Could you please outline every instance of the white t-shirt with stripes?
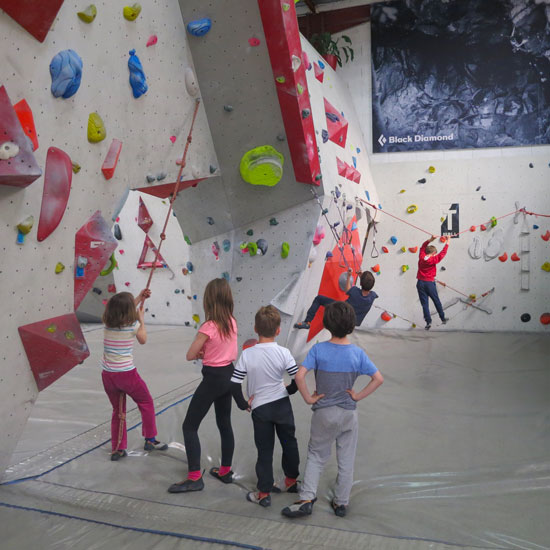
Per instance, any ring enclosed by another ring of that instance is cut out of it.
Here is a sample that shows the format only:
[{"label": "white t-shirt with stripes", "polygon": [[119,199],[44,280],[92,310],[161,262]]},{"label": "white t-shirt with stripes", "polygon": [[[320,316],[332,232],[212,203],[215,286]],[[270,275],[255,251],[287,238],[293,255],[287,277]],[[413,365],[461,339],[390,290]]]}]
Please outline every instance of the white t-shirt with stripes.
[{"label": "white t-shirt with stripes", "polygon": [[112,328],[104,327],[104,352],[102,360],[102,368],[107,371],[112,372],[120,372],[133,370],[135,367],[133,360],[133,349],[135,336],[140,326],[139,322],[136,321],[133,325],[117,328]]},{"label": "white t-shirt with stripes", "polygon": [[235,367],[231,381],[240,384],[247,376],[247,392],[249,396],[255,395],[250,408],[254,409],[269,402],[278,400],[288,396],[283,378],[285,371],[293,378],[298,370],[296,362],[288,349],[280,346],[276,342],[259,343],[243,351]]}]

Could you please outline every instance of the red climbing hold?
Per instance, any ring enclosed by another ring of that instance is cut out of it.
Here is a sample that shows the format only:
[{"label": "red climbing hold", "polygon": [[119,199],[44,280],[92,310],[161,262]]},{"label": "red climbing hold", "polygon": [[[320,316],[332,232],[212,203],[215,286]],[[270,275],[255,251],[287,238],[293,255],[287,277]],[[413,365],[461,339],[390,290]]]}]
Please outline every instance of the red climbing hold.
[{"label": "red climbing hold", "polygon": [[475,232],[476,230],[476,226],[474,225],[470,227],[470,230],[471,232]]},{"label": "red climbing hold", "polygon": [[547,230],[545,234],[541,235],[541,238],[545,241],[549,241],[550,239],[550,230]]},{"label": "red climbing hold", "polygon": [[137,222],[138,226],[147,234],[153,224],[153,222],[151,218],[147,208],[141,197],[140,196],[139,201],[138,220]]},{"label": "red climbing hold", "polygon": [[63,151],[55,147],[50,147],[47,153],[43,192],[40,216],[37,237],[38,241],[43,241],[57,228],[64,214],[68,201],[71,189],[72,175],[72,163],[70,157]]},{"label": "red climbing hold", "polygon": [[347,164],[343,161],[337,157],[336,156],[338,176],[346,177],[347,169]]},{"label": "red climbing hold", "polygon": [[540,318],[540,322],[544,325],[549,325],[550,323],[550,313],[543,313]]},{"label": "red climbing hold", "polygon": [[120,154],[122,146],[122,142],[116,139],[113,139],[106,157],[104,162],[102,166],[102,171],[104,175],[105,179],[109,180],[113,177],[118,161]]},{"label": "red climbing hold", "polygon": [[486,231],[487,227],[486,229],[486,226],[483,224],[480,225],[480,230],[482,231]]},{"label": "red climbing hold", "polygon": [[411,247],[407,250],[412,253],[416,253],[418,250],[418,246],[414,246],[416,247]]},{"label": "red climbing hold", "polygon": [[39,391],[41,391],[78,364],[83,362],[90,354],[75,313],[65,315],[48,319],[19,327],[18,330]]},{"label": "red climbing hold", "polygon": [[374,265],[376,266],[371,267],[371,271],[375,272],[373,273],[378,273],[380,272],[380,268],[379,264]]},{"label": "red climbing hold", "polygon": [[506,262],[508,258],[508,256],[506,252],[505,252],[500,256],[498,257],[501,262]]},{"label": "red climbing hold", "polygon": [[517,253],[514,252],[511,257],[511,261],[517,262],[515,261],[520,261],[521,258],[519,257]]},{"label": "red climbing hold", "polygon": [[116,293],[116,288],[115,284],[109,284],[108,287],[108,292],[111,293]]},{"label": "red climbing hold", "polygon": [[[153,267],[154,261],[145,261],[148,251],[152,250],[156,257],[157,248],[152,241],[148,235],[146,235],[141,255],[140,256],[137,267],[142,269],[151,268]],[[168,267],[161,254],[159,254],[158,258],[155,265],[156,268],[163,268]]]},{"label": "red climbing hold", "polygon": [[389,251],[387,247],[383,246],[381,250],[382,250],[383,253],[388,253]]},{"label": "red climbing hold", "polygon": [[391,321],[393,317],[386,311],[384,311],[381,315],[381,319],[386,322]]},{"label": "red climbing hold", "polygon": [[18,187],[26,187],[42,175],[33,153],[31,144],[24,131],[9,98],[5,87],[1,85],[0,90],[0,185],[6,185]]},{"label": "red climbing hold", "polygon": [[327,130],[329,135],[329,139],[344,149],[346,143],[348,128],[348,122],[340,112],[335,108],[324,98],[325,113],[326,113]]},{"label": "red climbing hold", "polygon": [[255,37],[252,37],[248,39],[248,42],[251,47],[256,47],[260,45],[260,41],[259,39]]},{"label": "red climbing hold", "polygon": [[25,99],[23,99],[13,106],[24,132],[31,140],[33,144],[33,151],[36,151],[39,145],[36,131],[33,116],[32,111]]},{"label": "red climbing hold", "polygon": [[44,41],[62,5],[64,0],[42,0],[38,2],[35,0],[0,0],[0,7],[20,25],[40,42]]},{"label": "red climbing hold", "polygon": [[324,70],[319,66],[317,62],[313,62],[315,77],[318,81],[322,83],[324,79]]}]

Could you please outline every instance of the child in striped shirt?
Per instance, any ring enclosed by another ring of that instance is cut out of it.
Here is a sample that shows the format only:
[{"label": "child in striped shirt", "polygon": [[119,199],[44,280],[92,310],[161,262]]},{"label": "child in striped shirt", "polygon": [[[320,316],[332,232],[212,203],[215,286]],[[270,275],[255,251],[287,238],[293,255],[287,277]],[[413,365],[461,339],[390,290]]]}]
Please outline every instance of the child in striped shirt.
[{"label": "child in striped shirt", "polygon": [[134,336],[140,344],[146,344],[147,336],[144,320],[144,300],[150,296],[150,290],[142,290],[136,298],[129,292],[123,292],[113,295],[107,304],[103,317],[104,326],[104,352],[102,360],[102,379],[105,390],[113,407],[111,426],[112,461],[117,461],[127,455],[126,406],[126,395],[130,396],[138,406],[142,417],[142,433],[145,438],[144,451],[167,450],[168,445],[155,440],[157,433],[153,400],[145,383],[139,375],[133,361],[133,352]]}]

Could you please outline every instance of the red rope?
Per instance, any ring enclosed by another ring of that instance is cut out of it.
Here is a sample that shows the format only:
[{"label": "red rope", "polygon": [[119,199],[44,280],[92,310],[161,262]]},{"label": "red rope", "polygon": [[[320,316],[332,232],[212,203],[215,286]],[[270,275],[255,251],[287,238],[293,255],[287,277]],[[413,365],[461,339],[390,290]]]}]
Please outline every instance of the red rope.
[{"label": "red rope", "polygon": [[161,234],[160,235],[160,242],[157,248],[155,258],[149,276],[146,287],[146,289],[149,289],[154,272],[157,266],[157,262],[160,254],[162,244],[166,237],[165,233],[172,211],[174,202],[178,194],[181,181],[181,176],[186,163],[186,156],[192,140],[192,134],[194,125],[198,111],[200,99],[196,99],[195,108],[189,133],[187,139],[176,182],[169,205],[169,207]]}]

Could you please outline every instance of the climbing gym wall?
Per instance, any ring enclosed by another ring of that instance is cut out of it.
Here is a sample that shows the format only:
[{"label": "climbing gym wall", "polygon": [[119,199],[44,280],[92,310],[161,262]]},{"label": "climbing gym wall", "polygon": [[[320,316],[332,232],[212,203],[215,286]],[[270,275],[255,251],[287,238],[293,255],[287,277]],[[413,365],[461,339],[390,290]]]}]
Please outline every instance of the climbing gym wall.
[{"label": "climbing gym wall", "polygon": [[[516,148],[498,148],[458,151],[370,154],[373,177],[381,196],[382,210],[367,206],[376,217],[376,232],[371,231],[363,266],[367,268],[379,267],[375,288],[380,297],[364,322],[363,327],[406,329],[415,324],[422,329],[424,323],[416,289],[417,253],[413,252],[430,234],[459,233],[459,237],[451,239],[449,252],[438,269],[438,291],[449,321],[445,330],[520,331],[547,331],[550,308],[550,217],[550,198],[547,182],[550,175],[550,148],[546,146]],[[343,32],[352,39],[356,59],[339,70],[343,78],[348,81],[367,145],[371,148],[370,24],[365,24]],[[384,321],[380,315],[389,312],[389,321]],[[435,328],[443,329],[435,315]],[[439,251],[443,244],[435,242]]]},{"label": "climbing gym wall", "polygon": [[[134,278],[130,274],[118,281],[123,272],[133,270],[121,257],[119,249],[129,248],[123,239],[134,230],[141,233],[136,249],[143,245],[144,232],[129,225],[139,215],[135,210],[122,222],[123,240],[118,242],[110,232],[128,189],[160,187],[175,180],[200,91],[195,80],[183,22],[177,2],[155,1],[144,3],[140,13],[123,12],[124,2],[96,1],[97,14],[76,15],[86,7],[84,2],[58,2],[58,12],[49,13],[49,2],[33,12],[39,29],[50,15],[51,27],[39,41],[0,8],[0,42],[3,55],[0,101],[0,136],[0,208],[2,253],[0,271],[4,309],[1,324],[3,344],[0,359],[0,381],[4,390],[0,411],[5,438],[0,455],[0,473],[4,470],[37,395],[37,389],[85,359],[88,350],[74,317],[76,288],[79,301],[90,300],[92,314],[109,295],[108,286],[116,282],[117,290],[137,289],[143,277],[136,264]],[[217,162],[204,111],[200,104],[182,179],[210,177],[210,165]],[[174,294],[176,279],[164,285],[165,270],[158,269],[159,287],[151,286],[163,314],[172,315],[172,301],[181,297]],[[123,267],[93,281],[100,270],[109,269],[112,251]],[[11,106],[18,104],[24,130],[36,143],[26,142]],[[50,366],[40,363],[41,357],[33,357],[33,350],[51,350]],[[164,220],[159,208],[150,205],[155,225]],[[170,235],[167,239],[165,259],[174,262]],[[24,233],[29,229],[28,216],[35,218],[29,234],[18,236],[17,224]],[[177,279],[177,286],[188,294],[185,279]],[[86,299],[94,286],[102,292]],[[27,327],[20,332],[28,349],[24,348],[17,327]],[[99,368],[85,362],[80,368]],[[34,362],[34,377],[27,355]],[[144,90],[143,72],[148,90],[137,98]],[[29,106],[36,132],[32,132]],[[182,258],[188,245],[182,245]],[[44,201],[45,179],[48,184]]]}]

